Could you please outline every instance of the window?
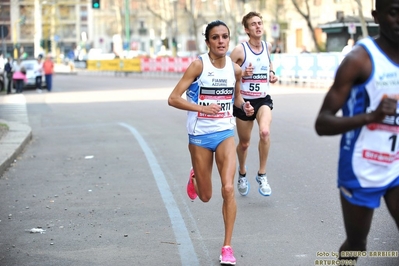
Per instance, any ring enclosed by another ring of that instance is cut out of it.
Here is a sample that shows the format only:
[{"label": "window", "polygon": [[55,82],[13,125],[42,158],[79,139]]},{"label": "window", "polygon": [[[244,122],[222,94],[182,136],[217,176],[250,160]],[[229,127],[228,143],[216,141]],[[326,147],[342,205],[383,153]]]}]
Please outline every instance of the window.
[{"label": "window", "polygon": [[303,34],[302,29],[296,29],[296,46],[297,48],[301,48],[303,45]]},{"label": "window", "polygon": [[86,22],[88,18],[86,17],[88,16],[87,7],[85,6],[81,6],[80,9],[80,18],[81,22]]},{"label": "window", "polygon": [[322,0],[314,0],[314,6],[321,6],[322,4]]}]

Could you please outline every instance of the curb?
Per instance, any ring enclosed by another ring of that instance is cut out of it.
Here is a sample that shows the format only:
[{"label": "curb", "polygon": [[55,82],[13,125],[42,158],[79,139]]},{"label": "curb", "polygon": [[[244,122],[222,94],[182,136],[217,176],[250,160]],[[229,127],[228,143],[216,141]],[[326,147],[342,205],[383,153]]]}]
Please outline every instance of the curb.
[{"label": "curb", "polygon": [[0,154],[0,178],[4,173],[10,166],[15,160],[32,138],[32,131],[30,127],[24,124],[2,120],[0,122],[6,124],[9,128],[9,130],[5,136],[0,141],[0,145],[1,149]]}]

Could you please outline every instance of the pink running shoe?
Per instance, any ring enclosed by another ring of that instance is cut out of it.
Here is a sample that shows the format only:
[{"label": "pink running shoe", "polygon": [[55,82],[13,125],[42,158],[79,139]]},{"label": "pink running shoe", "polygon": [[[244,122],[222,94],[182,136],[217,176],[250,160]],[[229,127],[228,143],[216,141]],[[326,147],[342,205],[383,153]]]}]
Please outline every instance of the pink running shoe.
[{"label": "pink running shoe", "polygon": [[233,251],[231,247],[229,246],[225,246],[223,247],[222,248],[220,258],[219,257],[220,264],[229,265],[234,265],[236,264],[236,260],[233,254]]},{"label": "pink running shoe", "polygon": [[195,175],[194,172],[193,168],[190,169],[189,179],[187,185],[187,192],[188,196],[191,200],[195,200],[197,198],[197,194],[195,188],[194,182],[193,179]]}]

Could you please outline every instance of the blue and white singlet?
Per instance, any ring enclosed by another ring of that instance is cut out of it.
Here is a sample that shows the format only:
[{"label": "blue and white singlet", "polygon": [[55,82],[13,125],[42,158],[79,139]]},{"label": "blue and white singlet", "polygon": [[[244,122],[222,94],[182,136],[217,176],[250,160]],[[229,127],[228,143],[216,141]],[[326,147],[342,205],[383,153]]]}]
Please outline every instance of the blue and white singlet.
[{"label": "blue and white singlet", "polygon": [[[347,188],[374,188],[387,186],[394,180],[399,177],[399,102],[398,104],[395,116],[388,116],[380,123],[374,123],[366,125],[358,129],[350,131],[342,135],[340,146],[340,153],[338,175],[338,186],[343,186]],[[363,47],[369,54],[372,64],[372,71],[370,76],[365,83],[353,87],[345,104],[342,108],[343,116],[351,117],[362,113],[375,111],[382,98],[386,96],[399,99],[399,65],[390,60],[384,52],[378,47],[373,39],[369,37],[359,41],[357,44]]]},{"label": "blue and white singlet", "polygon": [[191,84],[186,93],[187,99],[190,102],[206,106],[212,103],[220,105],[221,109],[219,113],[215,115],[210,115],[199,112],[188,111],[188,115],[186,127],[189,135],[202,135],[226,130],[235,128],[235,120],[233,116],[234,93],[236,80],[233,63],[230,58],[231,57],[226,56],[226,63],[224,68],[220,69],[214,67],[209,58],[207,53],[199,56],[203,64],[203,70],[200,76]]},{"label": "blue and white singlet", "polygon": [[267,48],[267,44],[262,40],[262,51],[258,54],[252,51],[252,50],[248,44],[248,42],[243,42],[244,53],[245,57],[243,62],[240,68],[244,71],[249,66],[250,62],[254,68],[252,77],[242,77],[241,82],[241,94],[244,99],[254,99],[263,98],[267,96],[269,92],[270,63],[269,52]]}]

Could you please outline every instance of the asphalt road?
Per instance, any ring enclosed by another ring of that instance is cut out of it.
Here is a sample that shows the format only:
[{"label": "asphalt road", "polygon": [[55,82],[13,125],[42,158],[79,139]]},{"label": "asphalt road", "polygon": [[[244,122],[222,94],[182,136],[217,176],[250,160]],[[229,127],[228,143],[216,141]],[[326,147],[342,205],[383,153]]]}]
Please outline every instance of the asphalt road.
[{"label": "asphalt road", "polygon": [[[190,201],[185,192],[190,163],[185,126],[186,113],[168,106],[166,100],[177,79],[150,79],[98,76],[68,76],[56,75],[54,82],[54,91],[50,93],[25,92],[29,124],[32,129],[33,139],[10,169],[0,178],[0,265],[36,266],[147,265],[217,265],[223,238],[220,186],[218,175],[214,166],[214,193],[210,202]],[[237,259],[237,265],[302,266],[331,262],[345,236],[336,185],[336,167],[339,137],[318,137],[314,132],[313,123],[326,91],[313,89],[291,89],[279,86],[272,90],[274,103],[271,145],[268,164],[268,176],[273,192],[270,197],[263,197],[258,193],[255,178],[257,163],[257,135],[255,126],[247,166],[252,188],[248,196],[243,197],[236,193],[238,210],[232,245]],[[382,202],[381,208],[376,210],[368,245],[368,251],[398,251],[398,231]],[[372,258],[368,256],[360,259],[357,265],[399,265],[399,258]],[[46,230],[42,233],[29,233],[33,228]]]}]

